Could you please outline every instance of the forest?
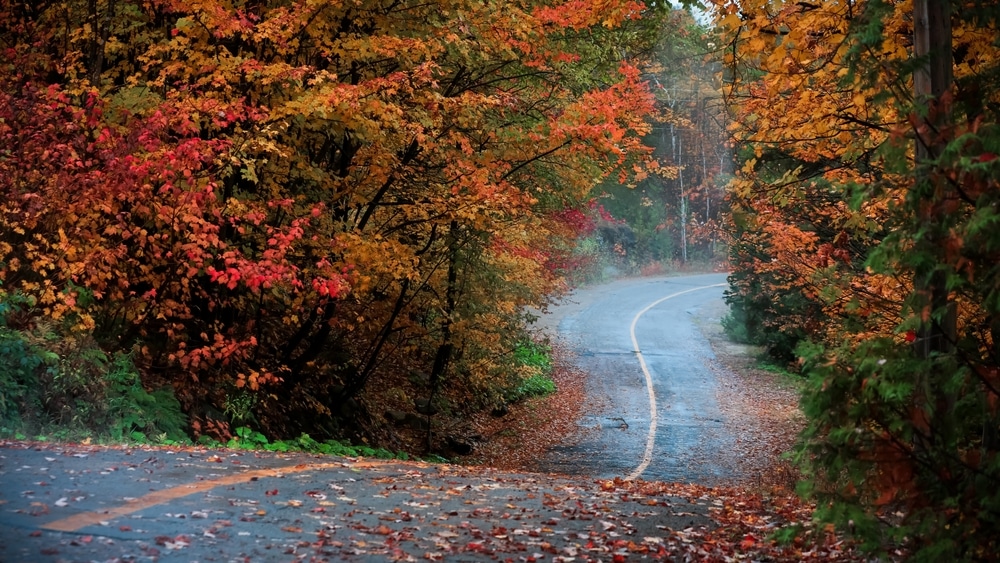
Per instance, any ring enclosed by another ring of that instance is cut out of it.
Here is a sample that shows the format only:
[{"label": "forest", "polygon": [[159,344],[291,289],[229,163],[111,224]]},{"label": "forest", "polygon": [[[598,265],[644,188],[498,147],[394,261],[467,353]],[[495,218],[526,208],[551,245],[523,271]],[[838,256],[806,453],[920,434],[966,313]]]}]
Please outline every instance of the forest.
[{"label": "forest", "polygon": [[0,0],[0,431],[16,437],[56,425],[71,439],[99,431],[104,438],[165,443],[332,439],[390,449],[437,451],[441,444],[415,441],[395,423],[420,417],[458,421],[548,390],[545,344],[531,339],[531,316],[569,288],[619,275],[642,275],[723,264],[731,272],[726,329],[734,339],[755,344],[803,381],[802,406],[808,425],[793,456],[803,473],[800,493],[818,503],[815,518],[855,535],[873,552],[907,543],[919,559],[989,559],[1000,547],[1000,159],[1000,7],[987,0],[713,0],[696,12],[655,0],[379,1],[263,0]]},{"label": "forest", "polygon": [[756,2],[752,0],[717,4],[725,47],[727,105],[731,109],[738,172],[728,189],[732,221],[729,331],[766,347],[772,356],[808,378],[801,405],[809,423],[795,456],[807,474],[800,488],[818,500],[818,518],[850,528],[875,550],[889,541],[912,541],[918,560],[987,560],[995,557],[1000,528],[1000,284],[1000,189],[1000,128],[998,5],[975,1]]},{"label": "forest", "polygon": [[0,96],[0,190],[0,316],[3,376],[0,417],[8,431],[30,422],[109,432],[115,438],[228,441],[247,434],[282,439],[308,435],[406,450],[435,450],[439,444],[408,441],[392,422],[422,427],[421,414],[456,420],[550,389],[544,347],[527,332],[531,316],[567,288],[621,272],[662,271],[689,259],[724,261],[722,168],[729,167],[715,67],[703,65],[710,33],[686,11],[634,2],[281,2],[71,1],[2,3]]}]

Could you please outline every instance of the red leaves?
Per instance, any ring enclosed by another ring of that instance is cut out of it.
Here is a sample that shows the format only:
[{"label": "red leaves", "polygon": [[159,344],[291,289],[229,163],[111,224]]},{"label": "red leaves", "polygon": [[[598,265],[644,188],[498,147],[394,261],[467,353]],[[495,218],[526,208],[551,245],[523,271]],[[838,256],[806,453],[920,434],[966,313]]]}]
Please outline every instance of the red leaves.
[{"label": "red leaves", "polygon": [[624,2],[613,0],[568,0],[554,6],[543,6],[535,9],[533,14],[541,23],[570,28],[578,30],[598,25],[606,27],[616,27],[626,20],[640,18],[645,6],[640,2],[632,0]]},{"label": "red leaves", "polygon": [[321,297],[337,298],[348,292],[349,287],[345,280],[339,276],[332,279],[316,278],[312,279],[312,287]]},{"label": "red leaves", "polygon": [[[277,388],[288,369],[308,372],[300,396],[326,396],[332,386],[355,390],[373,374],[406,373],[404,363],[434,356],[442,297],[450,293],[444,267],[450,254],[481,256],[481,267],[460,269],[460,309],[476,312],[451,334],[457,349],[480,349],[482,358],[501,358],[511,312],[542,299],[574,264],[558,251],[571,247],[573,224],[552,233],[545,213],[552,201],[574,207],[600,176],[648,155],[640,140],[653,101],[637,67],[625,65],[606,79],[577,81],[591,69],[573,66],[592,48],[592,38],[576,39],[562,30],[613,26],[640,17],[640,2],[571,0],[524,13],[525,8],[482,3],[437,14],[433,5],[391,8],[381,16],[339,5],[315,12],[300,3],[256,5],[252,13],[224,2],[140,2],[128,32],[110,31],[117,52],[105,75],[78,82],[76,67],[44,78],[61,83],[45,88],[18,74],[3,76],[0,91],[0,146],[17,148],[0,162],[0,214],[19,236],[39,243],[27,253],[0,245],[0,276],[35,298],[48,317],[80,316],[80,329],[92,328],[95,318],[113,318],[131,340],[147,343],[135,360],[147,383],[172,384],[186,409],[211,401],[221,411],[228,391],[275,387],[256,404],[275,428],[297,426],[294,410],[325,410],[321,402],[285,400],[293,387]],[[70,43],[38,48],[33,40],[2,56],[38,58],[38,68],[62,69]],[[37,37],[72,36],[86,23],[73,17],[39,17]],[[477,363],[468,392],[476,393],[506,366]],[[339,31],[343,21],[356,21],[363,31],[348,37]],[[198,431],[229,433],[221,424],[199,420]],[[443,227],[453,221],[461,241],[446,243]],[[455,68],[480,68],[485,72],[448,77]],[[336,381],[350,378],[343,365],[361,366],[356,381]],[[121,84],[127,77],[128,87],[102,91],[98,85]],[[487,248],[492,239],[509,241],[507,248]],[[322,45],[305,54],[298,44]],[[221,52],[218,38],[234,38]]]}]

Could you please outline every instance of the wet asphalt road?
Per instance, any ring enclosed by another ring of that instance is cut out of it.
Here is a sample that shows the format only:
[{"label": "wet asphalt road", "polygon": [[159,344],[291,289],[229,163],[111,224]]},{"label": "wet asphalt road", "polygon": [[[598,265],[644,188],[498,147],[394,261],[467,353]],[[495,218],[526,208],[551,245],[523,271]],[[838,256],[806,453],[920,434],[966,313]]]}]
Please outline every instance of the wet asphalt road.
[{"label": "wet asphalt road", "polygon": [[[724,425],[716,397],[717,381],[710,365],[715,355],[698,328],[698,322],[717,322],[702,316],[719,314],[726,273],[690,276],[628,279],[573,292],[539,321],[541,330],[567,347],[574,365],[588,374],[586,403],[577,433],[565,444],[553,450],[537,466],[542,471],[607,478],[631,476],[649,480],[714,484],[731,477],[732,469],[718,463],[718,452],[732,449],[735,439]],[[656,427],[649,464],[638,474],[649,440],[651,413],[646,380],[635,346],[635,342],[646,364],[656,400]]]},{"label": "wet asphalt road", "polygon": [[[569,476],[501,472],[488,469],[261,452],[213,451],[195,448],[113,448],[78,445],[0,443],[0,562],[129,561],[525,561],[698,560],[699,545],[691,535],[713,527],[708,500],[628,493],[595,479],[634,475],[646,452],[651,418],[645,379],[632,339],[631,323],[658,401],[652,455],[640,478],[708,483],[726,473],[710,460],[714,450],[730,444],[714,399],[715,379],[706,366],[712,354],[693,320],[721,298],[722,287],[698,289],[725,281],[721,275],[627,280],[578,292],[545,320],[574,351],[578,366],[590,372],[586,414],[575,440],[543,460],[541,470]],[[661,299],[687,290],[652,307],[635,320],[641,311]]]},{"label": "wet asphalt road", "polygon": [[663,559],[698,547],[688,536],[715,527],[709,517],[709,501],[689,502],[681,498],[630,493],[588,480],[411,462],[383,461],[309,455],[155,448],[116,449],[93,446],[9,443],[0,445],[0,561],[5,563],[113,561],[231,562],[364,561],[593,561]]}]

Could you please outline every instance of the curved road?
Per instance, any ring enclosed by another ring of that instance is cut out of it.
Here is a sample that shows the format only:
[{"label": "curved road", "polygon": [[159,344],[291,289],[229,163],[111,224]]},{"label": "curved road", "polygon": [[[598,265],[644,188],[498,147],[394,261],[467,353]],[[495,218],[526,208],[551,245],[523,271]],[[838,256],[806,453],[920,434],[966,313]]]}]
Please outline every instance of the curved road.
[{"label": "curved road", "polygon": [[[724,274],[622,281],[577,292],[543,320],[575,353],[576,364],[590,373],[586,416],[574,441],[541,460],[542,470],[588,476],[588,480],[399,461],[387,462],[327,456],[187,448],[121,447],[0,442],[0,561],[341,561],[434,560],[479,562],[513,558],[545,560],[550,556],[632,560],[632,551],[689,560],[703,544],[687,535],[714,527],[706,501],[689,502],[681,498],[626,493],[587,481],[596,476],[710,482],[728,475],[720,463],[720,450],[733,444],[715,402],[716,380],[708,367],[713,354],[696,326],[719,315]],[[647,384],[653,389],[657,409],[651,414]]]},{"label": "curved road", "polygon": [[552,450],[537,465],[541,471],[606,478],[617,477],[710,484],[732,477],[732,469],[719,461],[719,453],[733,449],[734,437],[724,424],[716,396],[718,385],[711,364],[714,354],[698,327],[698,322],[717,322],[727,274],[710,274],[622,280],[573,292],[540,319],[541,330],[568,348],[573,366],[587,373],[587,396],[578,430],[569,442]]}]

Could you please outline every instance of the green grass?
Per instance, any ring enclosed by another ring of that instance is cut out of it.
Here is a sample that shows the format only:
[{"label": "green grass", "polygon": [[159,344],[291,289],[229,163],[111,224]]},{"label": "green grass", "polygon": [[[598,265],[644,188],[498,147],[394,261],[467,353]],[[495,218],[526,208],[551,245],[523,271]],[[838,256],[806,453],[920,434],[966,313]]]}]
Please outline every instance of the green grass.
[{"label": "green grass", "polygon": [[[371,457],[379,459],[386,459],[409,460],[409,455],[404,452],[392,452],[383,448],[374,448],[363,445],[351,445],[335,440],[317,441],[304,432],[298,439],[269,441],[263,434],[248,427],[238,427],[235,432],[236,436],[225,444],[221,444],[210,439],[203,438],[199,443],[208,447],[218,447],[223,446],[234,449],[271,451],[276,452],[305,452],[347,457]],[[438,461],[436,458],[428,461]]]},{"label": "green grass", "polygon": [[552,361],[551,348],[547,345],[528,340],[524,340],[517,345],[514,350],[515,360],[519,366],[528,368],[532,375],[522,378],[504,393],[504,399],[511,403],[521,401],[528,398],[544,396],[556,392],[556,386],[551,377],[553,366]]},{"label": "green grass", "polygon": [[784,365],[780,365],[776,363],[768,357],[759,357],[755,365],[756,368],[779,376],[778,382],[782,385],[788,385],[791,389],[802,392],[806,385],[806,379],[799,373],[793,371]]}]

